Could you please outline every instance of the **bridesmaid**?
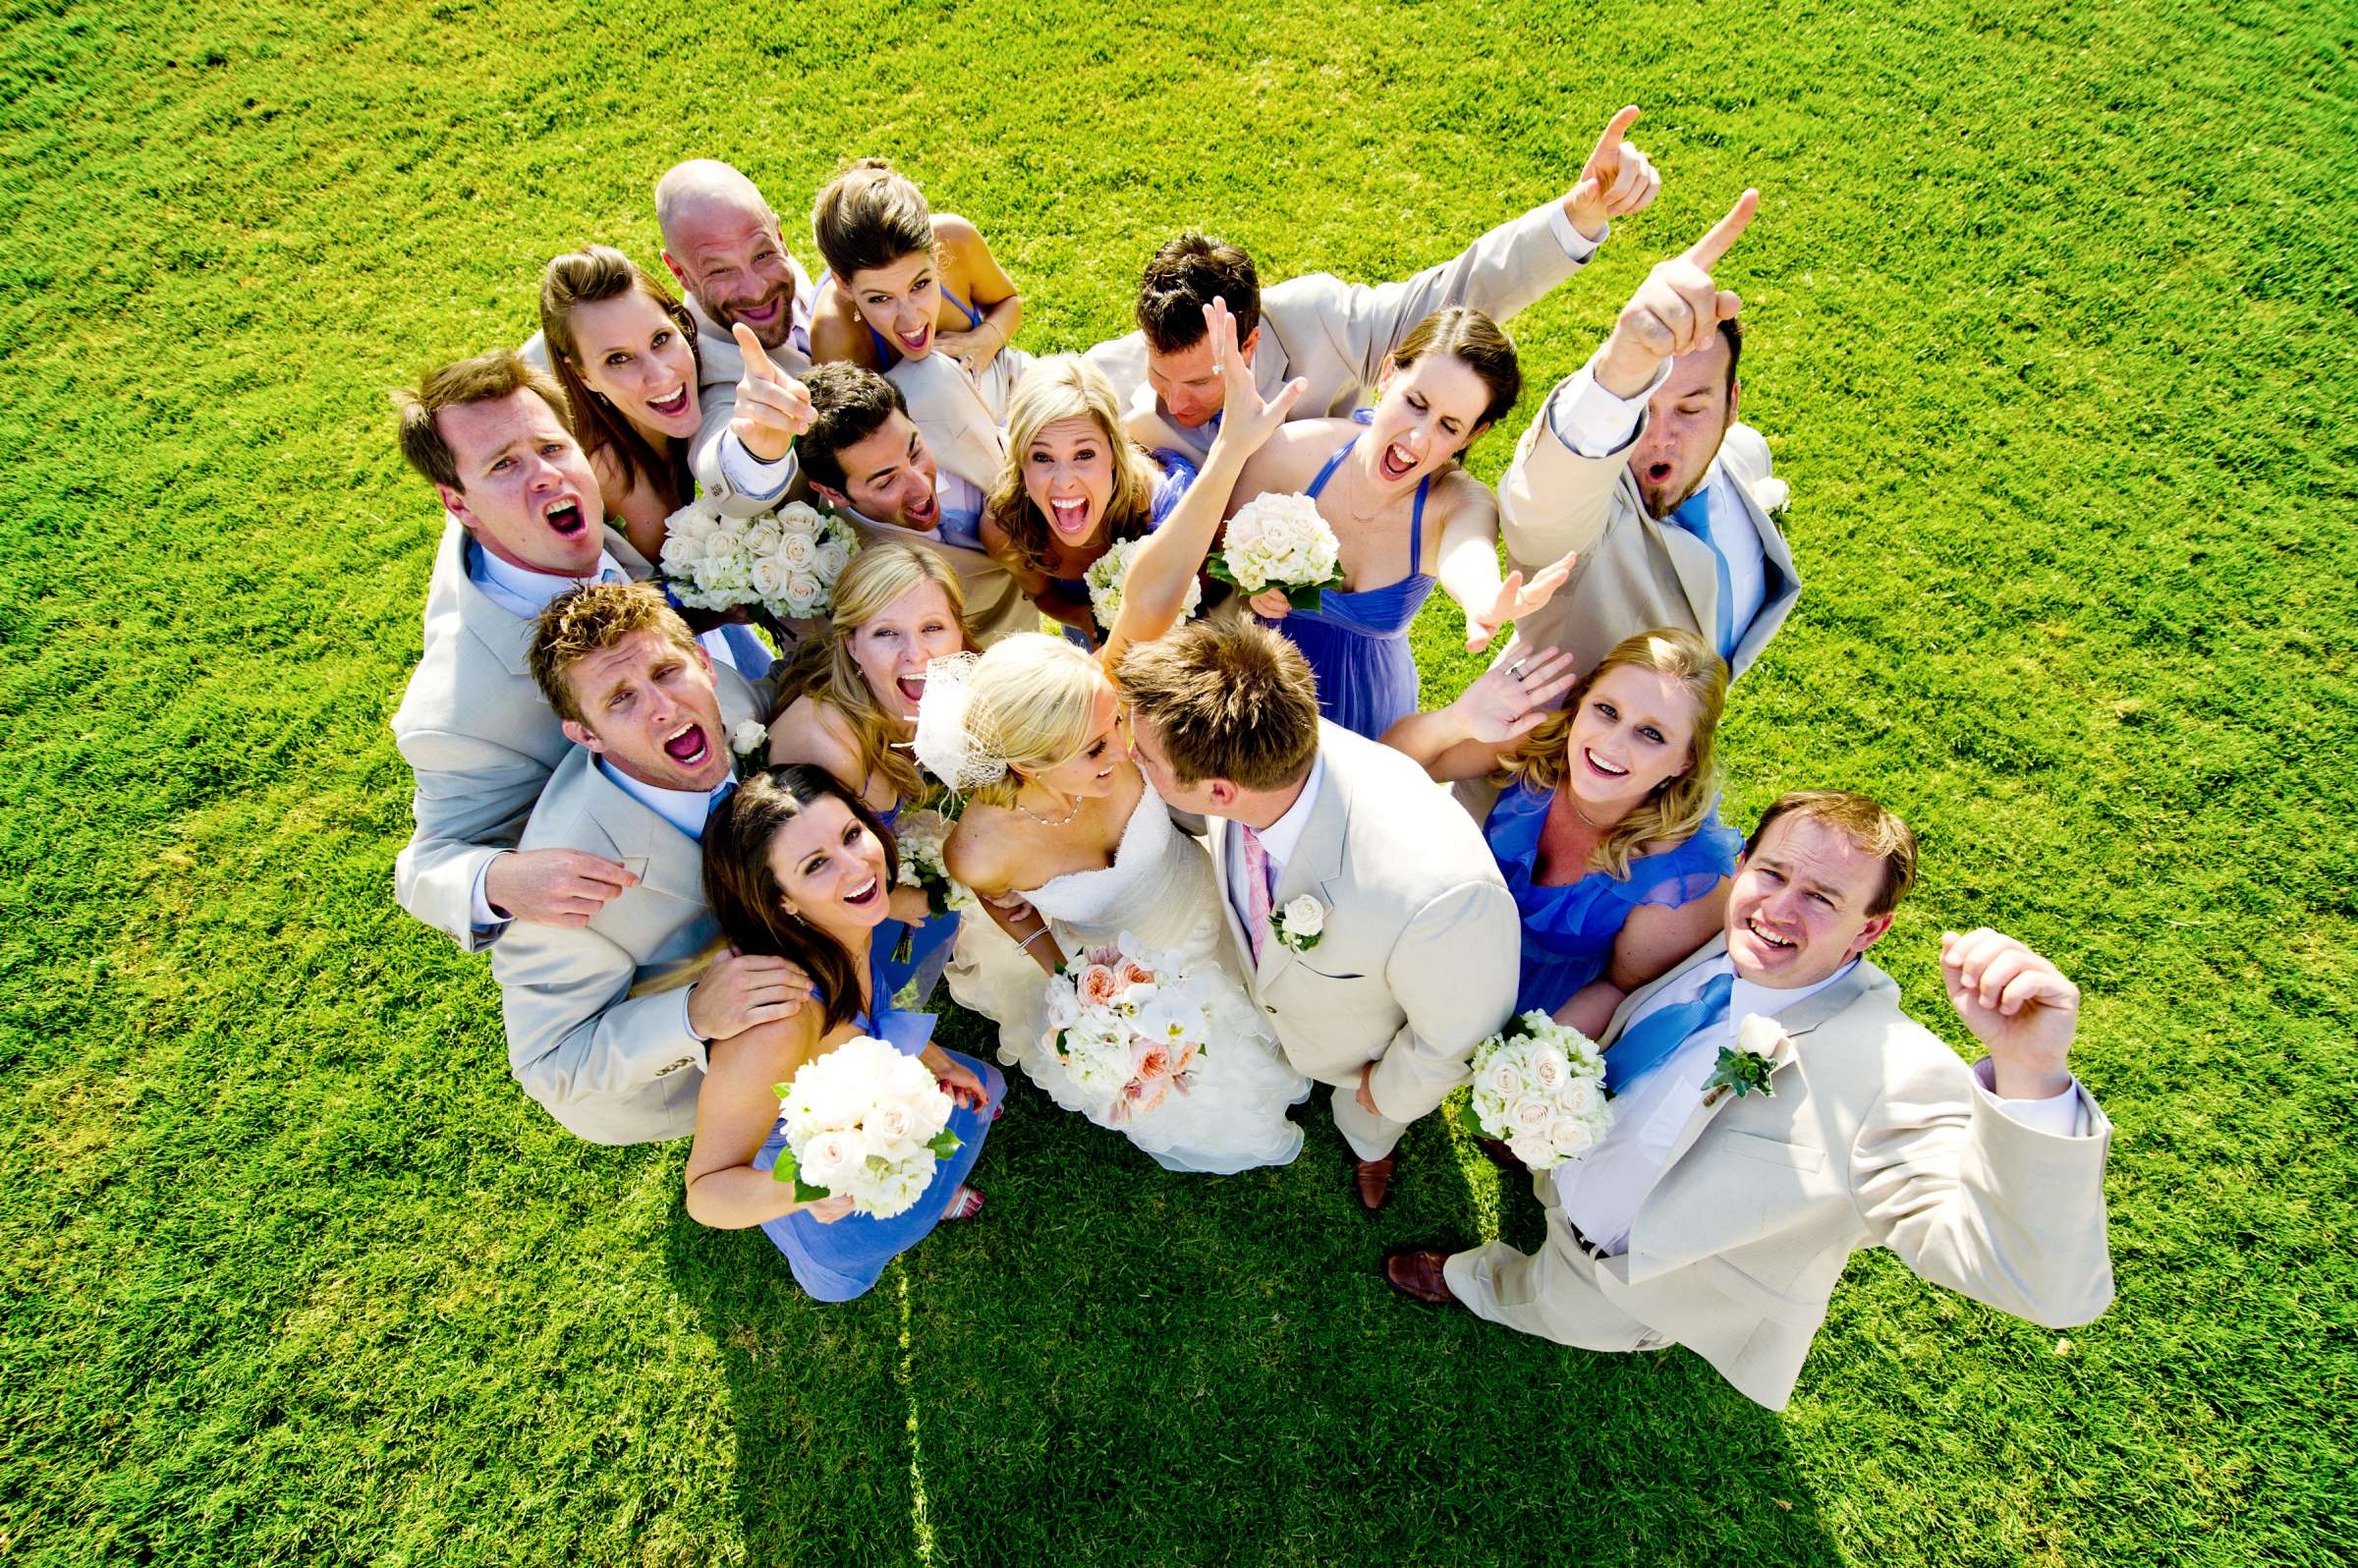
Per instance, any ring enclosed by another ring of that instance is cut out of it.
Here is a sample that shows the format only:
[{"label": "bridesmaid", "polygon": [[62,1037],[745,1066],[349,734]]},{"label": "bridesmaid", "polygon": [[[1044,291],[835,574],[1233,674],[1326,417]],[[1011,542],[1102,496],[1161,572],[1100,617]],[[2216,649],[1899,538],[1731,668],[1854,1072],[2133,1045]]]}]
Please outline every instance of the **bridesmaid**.
[{"label": "bridesmaid", "polygon": [[[817,1301],[850,1301],[873,1287],[887,1263],[946,1219],[965,1219],[982,1209],[982,1197],[963,1180],[974,1167],[1004,1092],[997,1069],[930,1043],[931,1016],[889,1009],[895,980],[884,958],[895,935],[884,896],[897,871],[897,853],[875,816],[821,768],[775,768],[747,781],[715,808],[703,838],[704,887],[723,935],[737,950],[790,956],[808,969],[819,990],[814,1002],[789,1019],[711,1043],[686,1174],[688,1212],[700,1223],[724,1230],[759,1225],[783,1254],[798,1284]],[[960,1147],[938,1162],[930,1185],[911,1208],[889,1219],[854,1214],[848,1199],[828,1198],[806,1204],[769,1175],[784,1145],[776,1089],[804,1065],[860,1035],[880,1039],[925,1063],[955,1102],[949,1125]]]},{"label": "bridesmaid", "polygon": [[1230,515],[1261,493],[1307,493],[1337,537],[1347,589],[1325,591],[1319,610],[1289,610],[1282,591],[1254,596],[1252,607],[1298,644],[1317,675],[1321,712],[1327,719],[1372,739],[1417,707],[1419,682],[1407,631],[1437,581],[1466,613],[1468,650],[1484,649],[1503,625],[1543,606],[1569,574],[1569,559],[1538,574],[1527,587],[1518,573],[1501,583],[1496,556],[1497,518],[1494,492],[1458,467],[1464,451],[1517,403],[1523,382],[1514,345],[1487,313],[1456,306],[1429,315],[1404,338],[1378,377],[1378,400],[1362,420],[1312,419],[1287,425],[1256,455],[1231,498]]},{"label": "bridesmaid", "polygon": [[[784,705],[770,726],[769,761],[774,765],[805,763],[824,768],[892,830],[901,812],[932,793],[910,751],[929,662],[978,648],[964,621],[961,584],[954,569],[937,554],[916,546],[885,541],[870,543],[854,556],[835,586],[828,629],[802,653],[779,685]],[[895,885],[890,892],[892,915],[912,927],[907,961],[923,997],[949,960],[960,918],[955,912],[929,913],[926,895],[917,887]]]},{"label": "bridesmaid", "polygon": [[700,425],[700,362],[694,321],[667,288],[612,247],[592,246],[549,260],[543,271],[539,300],[540,324],[552,366],[570,404],[571,423],[598,480],[607,518],[623,529],[633,547],[649,561],[658,560],[667,518],[697,494],[687,454]]},{"label": "bridesmaid", "polygon": [[1116,542],[1151,534],[1167,518],[1196,478],[1196,467],[1174,452],[1147,453],[1123,432],[1118,404],[1104,375],[1075,356],[1055,356],[1037,363],[1018,388],[1008,415],[1004,461],[979,527],[982,543],[1046,614],[1069,628],[1076,643],[1094,648],[1104,634],[1094,614],[1084,573]]},{"label": "bridesmaid", "polygon": [[[1661,628],[1623,640],[1577,685],[1567,656],[1552,649],[1490,668],[1448,707],[1404,718],[1382,737],[1443,783],[1482,780],[1504,786],[1485,819],[1485,835],[1522,913],[1524,945],[1516,1012],[1539,1009],[1596,1038],[1628,992],[1656,978],[1719,931],[1740,838],[1716,820],[1714,740],[1727,683],[1725,663],[1694,632]],[[1568,685],[1573,694],[1561,712],[1545,711]]]},{"label": "bridesmaid", "polygon": [[974,224],[953,214],[934,215],[917,187],[882,159],[860,159],[819,192],[814,206],[814,238],[828,269],[817,288],[811,332],[814,362],[851,361],[881,372],[937,351],[961,361],[982,389],[998,388],[993,411],[1003,413],[1005,389],[1021,371],[1026,357],[1019,354],[995,375],[992,368],[1024,319],[1021,295]]}]

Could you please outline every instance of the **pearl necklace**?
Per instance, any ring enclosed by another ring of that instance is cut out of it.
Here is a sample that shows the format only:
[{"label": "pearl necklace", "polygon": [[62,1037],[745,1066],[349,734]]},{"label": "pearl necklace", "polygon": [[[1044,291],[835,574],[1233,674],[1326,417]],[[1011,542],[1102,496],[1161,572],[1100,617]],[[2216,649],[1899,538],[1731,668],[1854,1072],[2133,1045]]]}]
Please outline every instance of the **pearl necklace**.
[{"label": "pearl necklace", "polygon": [[1019,797],[1013,805],[1019,812],[1044,827],[1053,829],[1069,824],[1078,813],[1083,802],[1082,797],[1076,796],[1071,807],[1063,816],[1051,820],[1037,813],[1023,804]]}]

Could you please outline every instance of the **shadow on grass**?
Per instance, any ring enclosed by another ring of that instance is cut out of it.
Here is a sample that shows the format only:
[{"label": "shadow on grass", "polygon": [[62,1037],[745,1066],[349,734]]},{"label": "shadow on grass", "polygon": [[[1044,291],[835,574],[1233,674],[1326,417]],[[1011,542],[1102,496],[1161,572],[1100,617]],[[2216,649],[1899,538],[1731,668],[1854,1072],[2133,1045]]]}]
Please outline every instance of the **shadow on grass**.
[{"label": "shadow on grass", "polygon": [[1175,1176],[1019,1083],[976,1175],[992,1204],[981,1222],[943,1228],[898,1261],[869,1298],[837,1308],[809,1304],[759,1235],[712,1236],[680,1217],[672,1228],[671,1272],[715,1335],[736,1404],[739,1510],[749,1560],[1126,1563],[1597,1560],[1647,1564],[1730,1559],[1839,1563],[1777,1425],[1688,1353],[1614,1358],[1568,1350],[1399,1298],[1377,1271],[1388,1248],[1474,1237],[1488,1219],[1522,1246],[1537,1243],[1539,1210],[1519,1182],[1502,1206],[1494,1172],[1463,1151],[1437,1116],[1411,1129],[1390,1206],[1376,1217],[1358,1209],[1321,1090],[1295,1112],[1310,1138],[1296,1166],[1222,1178]]}]

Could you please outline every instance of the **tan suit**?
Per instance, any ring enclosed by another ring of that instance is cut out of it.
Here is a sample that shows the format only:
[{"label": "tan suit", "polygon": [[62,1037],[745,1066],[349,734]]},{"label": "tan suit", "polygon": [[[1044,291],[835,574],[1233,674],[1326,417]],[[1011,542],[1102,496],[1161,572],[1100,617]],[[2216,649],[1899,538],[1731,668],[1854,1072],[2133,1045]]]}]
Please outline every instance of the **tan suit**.
[{"label": "tan suit", "polygon": [[[534,624],[494,602],[467,575],[467,530],[447,522],[429,583],[421,654],[392,722],[398,749],[415,774],[414,836],[396,860],[396,892],[401,906],[421,921],[448,934],[467,951],[480,951],[498,937],[477,932],[472,915],[473,889],[489,859],[516,845],[542,787],[570,747],[526,664]],[[766,685],[749,690],[743,676],[715,662],[715,681],[749,711],[766,700]],[[608,529],[604,547],[635,581],[648,577],[649,568],[621,535]]]},{"label": "tan suit", "polygon": [[1016,382],[1033,362],[1024,352],[1004,347],[978,381],[955,357],[937,351],[918,360],[904,359],[883,373],[902,393],[910,417],[939,467],[967,480],[988,495],[1000,479],[1004,464],[1003,424]]},{"label": "tan suit", "polygon": [[[1575,550],[1580,556],[1567,583],[1543,609],[1518,625],[1513,646],[1562,647],[1585,672],[1624,637],[1669,625],[1716,637],[1719,568],[1712,547],[1686,531],[1648,517],[1626,459],[1646,425],[1642,415],[1628,442],[1605,457],[1585,458],[1567,447],[1550,426],[1550,410],[1566,388],[1560,382],[1536,416],[1498,486],[1500,530],[1510,564],[1528,575]],[[1771,475],[1767,442],[1749,425],[1733,423],[1724,436],[1716,461],[1732,477],[1764,549],[1765,594],[1762,607],[1738,638],[1730,676],[1743,674],[1782,625],[1798,598],[1801,588],[1789,547],[1774,522],[1754,497],[1753,487]]]},{"label": "tan suit", "polygon": [[[2100,1315],[2113,1298],[2102,1183],[2111,1125],[2089,1100],[2090,1137],[2062,1138],[2020,1125],[1978,1090],[1973,1069],[1903,1011],[1896,985],[1864,960],[1849,974],[1777,1017],[1791,1038],[1772,1071],[1773,1095],[1702,1097],[1637,1209],[1626,1255],[1599,1260],[1579,1245],[1546,1175],[1535,1183],[1547,1211],[1547,1245],[1532,1257],[1495,1242],[1448,1260],[1449,1287],[1479,1316],[1572,1346],[1616,1351],[1679,1342],[1705,1358],[1744,1394],[1772,1409],[1786,1404],[1844,1265],[1856,1251],[1888,1247],[1916,1273],[2010,1314],[2051,1327],[2075,1326]],[[1726,951],[1722,937],[1624,1002],[1602,1037],[1608,1048],[1653,994]]]},{"label": "tan suit", "polygon": [[[1405,756],[1320,720],[1322,772],[1312,815],[1279,876],[1272,909],[1308,893],[1325,908],[1325,924],[1318,945],[1299,953],[1269,935],[1259,968],[1228,890],[1232,825],[1215,819],[1208,834],[1227,928],[1251,980],[1251,997],[1268,1016],[1289,1063],[1303,1075],[1337,1087],[1332,1100],[1338,1125],[1364,1159],[1387,1153],[1407,1124],[1436,1107],[1449,1090],[1469,1078],[1468,1057],[1509,1015],[1519,977],[1519,914],[1483,837],[1440,788]],[[1355,1101],[1360,1069],[1373,1060],[1371,1090],[1380,1114],[1371,1118]]]},{"label": "tan suit", "polygon": [[[672,983],[715,947],[720,933],[704,900],[700,844],[622,789],[597,767],[592,754],[575,747],[559,763],[523,832],[520,849],[568,848],[615,860],[638,871],[642,881],[607,902],[584,928],[519,923],[493,947],[492,972],[500,986],[512,1073],[528,1093],[568,1130],[592,1143],[631,1144],[691,1135],[705,1046],[686,1026],[686,985]],[[722,702],[724,728],[751,716],[740,690]]]},{"label": "tan suit", "polygon": [[[1478,308],[1502,322],[1540,299],[1581,269],[1555,234],[1551,216],[1561,202],[1550,202],[1489,230],[1459,255],[1403,281],[1376,286],[1353,285],[1324,272],[1291,279],[1263,290],[1261,336],[1252,366],[1257,389],[1264,400],[1295,376],[1310,383],[1292,418],[1346,417],[1363,403],[1396,345],[1427,315],[1452,305]],[[1171,421],[1148,380],[1144,333],[1134,332],[1088,350],[1086,360],[1108,377],[1125,409],[1129,432],[1145,447],[1176,450],[1201,466],[1216,432],[1210,423],[1192,429]]]}]

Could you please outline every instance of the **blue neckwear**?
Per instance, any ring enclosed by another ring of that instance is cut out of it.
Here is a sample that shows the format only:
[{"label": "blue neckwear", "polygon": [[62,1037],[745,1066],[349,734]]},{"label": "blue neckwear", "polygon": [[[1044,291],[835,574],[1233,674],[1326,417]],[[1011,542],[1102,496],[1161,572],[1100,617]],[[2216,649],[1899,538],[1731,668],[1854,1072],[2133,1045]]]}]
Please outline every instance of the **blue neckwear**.
[{"label": "blue neckwear", "polygon": [[1604,1053],[1605,1087],[1614,1094],[1671,1056],[1693,1034],[1726,1019],[1733,982],[1732,972],[1713,977],[1693,1000],[1656,1010],[1628,1028],[1619,1039]]},{"label": "blue neckwear", "polygon": [[1736,644],[1732,622],[1732,582],[1725,557],[1713,538],[1714,521],[1726,528],[1733,524],[1723,515],[1715,520],[1713,512],[1726,510],[1715,500],[1722,487],[1715,470],[1699,489],[1677,507],[1666,521],[1694,536],[1711,548],[1717,575],[1716,621],[1713,633],[1721,657],[1732,661]]},{"label": "blue neckwear", "polygon": [[733,662],[749,683],[760,680],[768,671],[775,656],[752,627],[739,623],[726,623],[721,629]]}]

